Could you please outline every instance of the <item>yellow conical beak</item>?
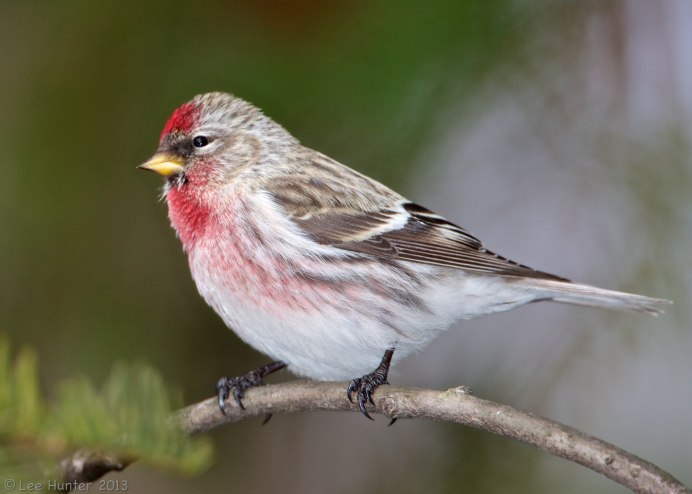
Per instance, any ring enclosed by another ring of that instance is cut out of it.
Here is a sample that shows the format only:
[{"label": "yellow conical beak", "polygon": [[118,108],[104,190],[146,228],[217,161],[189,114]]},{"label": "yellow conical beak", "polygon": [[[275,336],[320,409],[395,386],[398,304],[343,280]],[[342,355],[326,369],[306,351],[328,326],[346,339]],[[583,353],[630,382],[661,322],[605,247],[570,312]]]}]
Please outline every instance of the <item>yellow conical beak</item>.
[{"label": "yellow conical beak", "polygon": [[165,177],[169,177],[182,172],[184,168],[183,161],[180,157],[167,153],[156,153],[151,159],[136,168],[152,171]]}]

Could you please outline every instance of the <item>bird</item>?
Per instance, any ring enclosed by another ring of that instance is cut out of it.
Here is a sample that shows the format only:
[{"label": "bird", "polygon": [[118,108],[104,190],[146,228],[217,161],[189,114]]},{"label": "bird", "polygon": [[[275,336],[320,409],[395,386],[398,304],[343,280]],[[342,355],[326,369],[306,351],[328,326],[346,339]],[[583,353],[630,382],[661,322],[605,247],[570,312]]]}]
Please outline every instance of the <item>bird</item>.
[{"label": "bird", "polygon": [[388,382],[389,367],[413,351],[419,350],[453,323],[508,310],[540,300],[639,312],[658,316],[667,300],[610,290],[579,283],[520,264],[488,250],[477,237],[438,214],[411,201],[381,183],[303,144],[253,104],[226,92],[200,94],[175,109],[163,129],[155,155],[139,167],[165,177],[162,197],[167,202],[169,219],[187,255],[191,274],[202,297],[243,341],[275,361],[240,376],[220,378],[216,387],[219,406],[224,414],[231,396],[241,409],[246,389],[263,384],[264,377],[286,367],[294,374],[317,380],[347,380],[346,396],[366,417],[376,389]]}]

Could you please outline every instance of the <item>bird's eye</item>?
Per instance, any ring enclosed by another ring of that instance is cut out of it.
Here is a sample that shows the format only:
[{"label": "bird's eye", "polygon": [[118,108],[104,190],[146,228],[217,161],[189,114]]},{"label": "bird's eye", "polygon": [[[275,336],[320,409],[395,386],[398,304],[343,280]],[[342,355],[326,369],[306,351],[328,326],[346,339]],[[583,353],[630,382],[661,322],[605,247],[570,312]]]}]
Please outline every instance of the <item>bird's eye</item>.
[{"label": "bird's eye", "polygon": [[201,148],[206,146],[210,143],[209,142],[208,138],[204,136],[195,136],[193,140],[193,146],[197,148]]}]

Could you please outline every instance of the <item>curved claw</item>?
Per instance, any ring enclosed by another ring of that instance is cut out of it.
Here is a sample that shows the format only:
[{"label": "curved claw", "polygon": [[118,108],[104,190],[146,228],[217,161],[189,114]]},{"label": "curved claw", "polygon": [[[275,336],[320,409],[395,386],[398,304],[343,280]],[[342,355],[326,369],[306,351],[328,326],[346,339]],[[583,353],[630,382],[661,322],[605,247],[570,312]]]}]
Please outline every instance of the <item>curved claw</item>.
[{"label": "curved claw", "polygon": [[374,402],[372,396],[373,392],[373,388],[371,387],[367,387],[365,391],[365,399],[366,403],[368,402],[374,405]]},{"label": "curved claw", "polygon": [[243,377],[235,377],[231,378],[223,377],[217,382],[217,394],[219,407],[224,415],[226,414],[225,407],[226,399],[227,401],[232,391],[234,400],[239,407],[244,410],[245,408],[242,403],[242,399],[244,395],[244,390],[252,385],[243,380]]},{"label": "curved claw", "polygon": [[226,415],[225,405],[232,391],[233,397],[235,402],[241,410],[245,410],[242,400],[245,390],[251,387],[263,385],[262,378],[287,366],[285,362],[277,361],[252,371],[244,375],[230,378],[226,377],[222,377],[218,382],[216,387],[219,407],[223,414]]},{"label": "curved claw", "polygon": [[245,410],[245,408],[241,400],[244,396],[244,389],[240,386],[235,386],[234,385],[233,390],[234,399],[237,405],[243,410]]},{"label": "curved claw", "polygon": [[223,414],[226,415],[225,406],[225,402],[229,396],[229,388],[227,384],[228,379],[224,377],[218,380],[218,382],[216,387],[217,391],[218,403],[220,409]]},{"label": "curved claw", "polygon": [[358,404],[359,406],[360,412],[367,418],[371,420],[374,420],[369,414],[365,406],[367,402],[367,400],[363,394],[359,394]]},{"label": "curved claw", "polygon": [[347,388],[346,393],[349,402],[353,404],[353,393],[356,392],[358,407],[361,413],[370,420],[374,420],[367,411],[366,406],[368,403],[375,405],[373,397],[374,391],[381,385],[388,384],[387,377],[390,364],[394,349],[388,349],[385,353],[381,362],[375,371],[360,378],[353,379]]},{"label": "curved claw", "polygon": [[352,402],[353,404],[352,394],[360,387],[360,383],[361,379],[353,379],[347,388],[346,393],[347,398],[351,404]]}]

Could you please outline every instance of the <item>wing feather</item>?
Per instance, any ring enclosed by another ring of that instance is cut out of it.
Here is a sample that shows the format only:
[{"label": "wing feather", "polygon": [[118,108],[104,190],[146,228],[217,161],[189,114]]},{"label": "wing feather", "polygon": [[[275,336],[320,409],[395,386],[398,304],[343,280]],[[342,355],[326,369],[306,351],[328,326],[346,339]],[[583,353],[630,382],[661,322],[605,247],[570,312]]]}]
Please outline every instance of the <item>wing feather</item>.
[{"label": "wing feather", "polygon": [[[481,241],[465,230],[422,206],[409,202],[386,187],[323,156],[319,177],[294,175],[276,178],[264,188],[303,231],[318,243],[387,260],[400,260],[459,269],[475,273],[569,281],[566,279],[519,264],[485,249]],[[331,170],[331,174],[324,173],[324,168]]]}]

